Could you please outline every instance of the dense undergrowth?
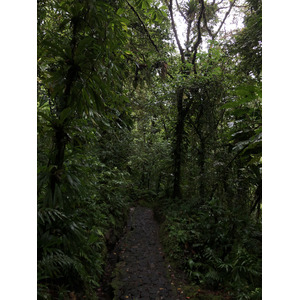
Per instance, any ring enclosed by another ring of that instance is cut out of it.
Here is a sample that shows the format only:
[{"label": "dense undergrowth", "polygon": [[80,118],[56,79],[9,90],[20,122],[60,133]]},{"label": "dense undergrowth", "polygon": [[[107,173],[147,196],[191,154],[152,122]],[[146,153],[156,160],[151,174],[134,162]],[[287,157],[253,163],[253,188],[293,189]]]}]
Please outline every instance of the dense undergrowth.
[{"label": "dense undergrowth", "polygon": [[[60,185],[56,186],[54,197],[51,197],[51,190],[48,183],[51,175],[51,166],[47,166],[48,141],[50,133],[46,130],[48,123],[41,114],[39,118],[38,147],[38,202],[37,207],[38,235],[37,239],[38,243],[37,271],[38,279],[38,299],[68,299],[73,294],[80,298],[84,296],[88,299],[97,299],[96,290],[100,283],[106,262],[107,251],[115,243],[122,232],[127,217],[130,200],[131,184],[128,173],[122,167],[123,161],[118,153],[121,147],[116,147],[118,142],[111,139],[110,135],[101,138],[106,142],[101,146],[98,141],[99,137],[95,128],[89,120],[77,120],[68,130],[68,135],[72,141],[66,148],[64,173],[60,177]],[[122,144],[125,148],[127,143],[122,139]],[[115,155],[118,159],[114,159]]]},{"label": "dense undergrowth", "polygon": [[[82,207],[75,212],[70,214],[62,213],[59,209],[38,210],[39,228],[44,227],[44,231],[39,235],[38,252],[38,299],[67,299],[72,293],[83,296],[85,295],[89,299],[96,299],[96,289],[99,285],[104,270],[107,248],[105,235],[111,227],[115,229],[114,234],[117,234],[122,222],[115,222],[115,218],[120,220],[120,214],[124,220],[125,205],[121,203],[118,211],[117,209],[114,215],[108,212],[108,203],[97,204],[96,201],[91,201],[86,205],[90,207]],[[92,220],[87,216],[92,213],[95,218],[99,217],[97,221]]]},{"label": "dense undergrowth", "polygon": [[156,209],[156,213],[162,222],[161,227],[161,235],[164,248],[169,260],[174,264],[175,268],[184,270],[191,283],[199,286],[204,289],[225,291],[234,299],[261,299],[261,256],[262,252],[261,235],[261,222],[253,219],[247,215],[242,215],[234,208],[228,208],[214,200],[204,205],[199,206],[196,200],[176,203],[166,200],[159,203]]},{"label": "dense undergrowth", "polygon": [[96,289],[99,285],[103,274],[106,261],[107,252],[112,244],[120,235],[126,220],[128,203],[121,198],[117,199],[109,199],[103,200],[99,196],[92,199],[86,199],[78,205],[74,205],[74,210],[65,211],[59,208],[45,209],[38,207],[38,295],[40,299],[64,299],[69,296],[72,292],[79,296],[85,296],[89,299],[96,299]]}]

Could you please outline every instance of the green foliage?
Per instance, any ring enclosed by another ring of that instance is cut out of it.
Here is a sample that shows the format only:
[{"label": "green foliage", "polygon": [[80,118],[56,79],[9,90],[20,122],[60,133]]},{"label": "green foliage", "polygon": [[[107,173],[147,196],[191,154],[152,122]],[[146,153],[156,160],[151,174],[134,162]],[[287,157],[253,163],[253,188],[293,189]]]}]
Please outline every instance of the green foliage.
[{"label": "green foliage", "polygon": [[[95,157],[72,153],[72,157],[66,161],[65,185],[60,186],[67,198],[62,201],[57,201],[54,206],[58,208],[48,208],[42,203],[43,193],[41,195],[38,210],[38,274],[42,284],[48,284],[54,288],[64,283],[69,291],[83,292],[91,298],[94,293],[93,289],[99,284],[99,279],[103,273],[103,269],[105,264],[106,246],[107,241],[104,234],[112,228],[114,232],[120,232],[124,224],[124,220],[127,214],[126,195],[124,195],[124,187],[127,183],[126,174],[116,170],[110,170]],[[103,171],[99,174],[99,166]],[[79,160],[85,162],[80,164]]]},{"label": "green foliage", "polygon": [[[72,1],[38,0],[38,156],[38,294],[41,299],[65,299],[73,292],[80,297],[96,299],[95,290],[103,275],[106,253],[125,223],[129,202],[139,201],[159,210],[166,238],[164,242],[169,257],[185,270],[192,282],[213,289],[227,289],[237,299],[259,299],[261,292],[261,23],[261,1],[249,0],[245,13],[245,28],[227,40],[222,40],[211,33],[213,27],[221,22],[217,13],[219,5],[193,1],[178,6],[190,27],[184,51],[178,54],[171,39],[171,8],[155,0],[109,1],[84,0],[77,2]],[[176,181],[182,195],[169,202]],[[208,40],[208,51],[200,51],[202,38]]]},{"label": "green foliage", "polygon": [[164,204],[166,219],[163,225],[164,244],[170,259],[176,262],[179,268],[184,268],[192,281],[210,289],[227,289],[234,292],[234,296],[238,299],[254,299],[261,288],[261,229],[259,224],[254,225],[250,217],[240,215],[240,211],[233,209],[229,210],[215,201],[202,206],[198,206],[196,201],[187,200],[185,204],[177,205],[173,205],[168,202]]},{"label": "green foliage", "polygon": [[245,2],[249,5],[248,6],[244,22],[245,26],[239,34],[235,37],[235,41],[233,45],[231,50],[235,53],[239,53],[242,59],[241,63],[239,67],[240,71],[244,73],[253,75],[258,81],[261,79],[262,63],[262,0],[249,0]]},{"label": "green foliage", "polygon": [[153,90],[150,86],[148,90],[137,88],[133,97],[134,105],[132,105],[134,110],[133,117],[134,121],[134,125],[131,133],[132,139],[129,158],[129,166],[132,180],[136,183],[134,190],[135,197],[138,199],[151,200],[157,197],[163,197],[167,192],[170,186],[171,160],[169,156],[171,148],[171,144],[168,138],[167,128],[165,127],[167,120],[164,111],[169,109],[159,104],[158,98],[164,99],[165,95],[160,91],[156,89],[156,95],[150,94]]},{"label": "green foliage", "polygon": [[[48,185],[51,174],[51,167],[42,166],[44,159],[41,155],[38,179],[38,285],[40,295],[45,296],[58,293],[58,288],[64,286],[65,292],[85,293],[92,300],[94,296],[94,288],[99,285],[99,279],[102,275],[107,251],[105,233],[112,229],[117,234],[123,227],[127,212],[128,197],[124,192],[129,184],[128,173],[124,169],[125,159],[122,166],[117,156],[109,158],[109,164],[104,164],[104,153],[111,152],[112,145],[106,143],[99,147],[99,132],[102,125],[101,118],[98,127],[88,120],[80,119],[73,122],[73,126],[69,127],[67,133],[71,141],[66,148],[64,173],[61,174],[61,185],[56,185],[54,198]],[[51,137],[51,132],[44,130],[44,136],[38,139],[41,144],[39,152],[48,145],[43,142]],[[40,120],[41,124],[51,126],[41,115]],[[126,130],[119,129],[120,133],[126,136]],[[112,139],[111,143],[117,143]]]},{"label": "green foliage", "polygon": [[[127,156],[120,162],[117,152],[112,150],[121,142],[126,147],[130,119],[125,105],[128,100],[123,93],[122,69],[124,69],[124,58],[120,57],[127,40],[126,28],[123,19],[116,15],[114,5],[99,1],[88,0],[76,3],[72,1],[39,1],[38,6],[38,209],[38,296],[43,299],[64,299],[72,292],[90,299],[96,299],[96,289],[104,270],[107,248],[107,244],[112,243],[109,239],[120,233],[126,219],[129,198],[124,192],[130,183],[126,169]],[[107,160],[103,157],[105,152],[113,153]],[[106,237],[107,232],[111,232],[110,237]]]}]

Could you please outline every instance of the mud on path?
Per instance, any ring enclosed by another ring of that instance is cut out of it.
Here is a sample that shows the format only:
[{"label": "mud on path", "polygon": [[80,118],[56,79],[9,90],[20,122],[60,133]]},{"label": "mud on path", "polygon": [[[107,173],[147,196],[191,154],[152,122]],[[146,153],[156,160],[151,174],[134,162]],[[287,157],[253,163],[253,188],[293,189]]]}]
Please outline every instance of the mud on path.
[{"label": "mud on path", "polygon": [[[130,208],[130,213],[125,234],[117,244],[112,254],[112,258],[116,260],[115,262],[114,271],[112,269],[112,279],[111,286],[114,291],[111,290],[110,299],[136,299],[152,300],[165,299],[172,300],[178,299],[173,289],[167,274],[166,266],[164,260],[164,256],[159,241],[158,226],[153,217],[153,210],[143,207]],[[105,298],[99,295],[99,299],[108,299],[107,295]]]}]

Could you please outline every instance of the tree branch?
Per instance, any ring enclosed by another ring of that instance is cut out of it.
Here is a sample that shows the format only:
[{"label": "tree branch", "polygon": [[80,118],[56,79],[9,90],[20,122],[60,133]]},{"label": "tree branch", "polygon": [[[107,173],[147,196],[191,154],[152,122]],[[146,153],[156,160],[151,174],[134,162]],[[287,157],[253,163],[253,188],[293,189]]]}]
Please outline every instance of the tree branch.
[{"label": "tree branch", "polygon": [[187,23],[188,21],[186,17],[182,11],[177,0],[176,1],[176,5],[178,10],[181,15],[185,20]]},{"label": "tree branch", "polygon": [[231,11],[231,10],[233,7],[236,1],[237,0],[233,0],[230,5],[229,9],[226,13],[223,20],[220,25],[218,29],[214,35],[213,34],[213,39],[215,38],[221,29],[224,23]]},{"label": "tree branch", "polygon": [[[199,4],[201,5],[201,8],[199,16],[197,23],[197,39],[193,47],[193,52],[192,64],[195,65],[196,56],[198,47],[202,41],[202,37],[200,25],[204,10],[205,9],[204,2],[203,0],[199,0]],[[196,74],[196,70],[194,66],[194,71]]]},{"label": "tree branch", "polygon": [[[126,2],[131,9],[135,14],[139,20],[143,27],[151,43],[154,47],[158,54],[159,53],[160,55],[160,52],[158,48],[151,37],[149,32],[146,27],[143,21],[136,10],[135,9],[129,2],[130,1],[126,0]],[[174,78],[168,71],[167,73],[173,80]]]},{"label": "tree branch", "polygon": [[129,1],[126,0],[126,2],[137,17],[142,25],[151,43],[154,47],[157,52],[160,53],[160,52],[157,46],[154,42],[150,35],[150,34],[145,25],[143,21],[136,10],[135,9],[129,2]]},{"label": "tree branch", "polygon": [[168,6],[170,14],[172,27],[175,36],[176,42],[180,52],[181,58],[182,63],[186,63],[185,62],[184,52],[180,42],[178,36],[174,19],[173,10],[173,0],[170,0],[170,2]]},{"label": "tree branch", "polygon": [[228,8],[228,6],[224,6],[226,7],[220,7],[216,9],[214,13],[219,12],[217,11],[223,10]]},{"label": "tree branch", "polygon": [[[205,12],[205,9],[203,13],[204,23],[206,28],[208,32],[212,39],[213,39],[213,35],[211,31],[208,26]],[[203,1],[202,2],[203,4]]]},{"label": "tree branch", "polygon": [[186,36],[187,37],[186,44],[186,51],[190,51],[188,49],[190,45],[191,41],[190,43],[190,34],[192,21],[188,21],[187,31]]}]

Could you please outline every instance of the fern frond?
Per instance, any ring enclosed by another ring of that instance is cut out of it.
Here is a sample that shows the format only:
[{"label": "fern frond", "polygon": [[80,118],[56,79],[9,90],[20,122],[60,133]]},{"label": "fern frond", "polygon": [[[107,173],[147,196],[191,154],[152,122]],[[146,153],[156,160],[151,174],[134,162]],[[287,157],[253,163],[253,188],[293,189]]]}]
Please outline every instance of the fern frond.
[{"label": "fern frond", "polygon": [[66,215],[62,212],[57,209],[51,208],[39,208],[37,214],[37,218],[38,224],[43,224],[43,225],[47,223],[51,225],[52,223],[53,222],[57,222],[55,221],[67,219]]},{"label": "fern frond", "polygon": [[73,259],[69,256],[65,254],[60,250],[57,249],[52,252],[46,255],[41,259],[43,260],[38,261],[38,273],[42,275],[44,275],[43,274],[52,278],[56,277],[57,278],[63,276],[62,271],[63,269],[71,266],[75,263]]}]

